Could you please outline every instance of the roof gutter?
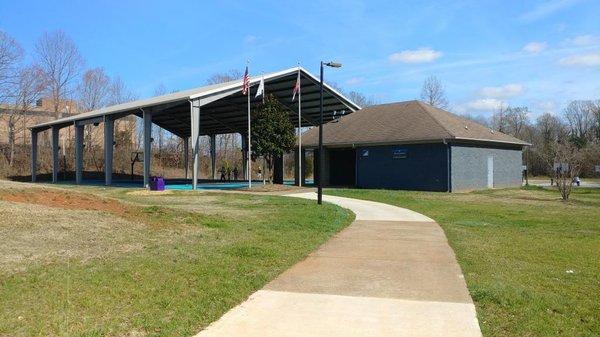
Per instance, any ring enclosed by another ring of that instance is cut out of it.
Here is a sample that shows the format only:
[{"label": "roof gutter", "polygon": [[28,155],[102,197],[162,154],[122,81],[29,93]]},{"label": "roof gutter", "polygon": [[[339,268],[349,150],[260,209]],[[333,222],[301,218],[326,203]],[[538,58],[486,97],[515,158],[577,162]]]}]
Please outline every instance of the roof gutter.
[{"label": "roof gutter", "polygon": [[512,141],[503,141],[487,139],[476,138],[462,137],[455,137],[454,140],[479,141],[478,142],[499,143],[510,144],[526,146],[530,146],[533,144],[526,142],[522,141],[518,142]]}]

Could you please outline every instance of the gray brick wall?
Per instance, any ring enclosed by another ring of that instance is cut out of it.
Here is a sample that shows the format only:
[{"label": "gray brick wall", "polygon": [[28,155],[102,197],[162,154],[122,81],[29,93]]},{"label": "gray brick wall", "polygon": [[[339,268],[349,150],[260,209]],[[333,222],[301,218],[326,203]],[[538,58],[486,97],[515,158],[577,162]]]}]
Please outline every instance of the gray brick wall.
[{"label": "gray brick wall", "polygon": [[488,157],[493,156],[493,184],[494,188],[510,187],[520,186],[522,179],[522,150],[477,147],[452,145],[451,150],[451,183],[453,192],[469,190],[483,189],[487,188],[488,170]]}]

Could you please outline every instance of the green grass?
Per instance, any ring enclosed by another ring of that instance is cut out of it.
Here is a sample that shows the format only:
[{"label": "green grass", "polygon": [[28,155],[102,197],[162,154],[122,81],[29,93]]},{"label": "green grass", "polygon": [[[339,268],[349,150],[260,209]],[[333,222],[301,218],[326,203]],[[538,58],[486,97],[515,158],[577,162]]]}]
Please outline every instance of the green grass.
[{"label": "green grass", "polygon": [[432,217],[442,226],[456,254],[476,306],[480,325],[485,336],[599,336],[600,330],[600,189],[576,189],[568,203],[560,202],[558,192],[533,187],[524,189],[493,190],[459,194],[377,190],[341,189],[325,190],[329,194],[378,201],[411,209]]},{"label": "green grass", "polygon": [[[331,205],[318,207],[314,202],[291,198],[234,194],[204,193],[179,193],[161,196],[131,196],[126,190],[81,188],[76,190],[118,199],[138,207],[142,219],[154,218],[154,223],[143,228],[147,238],[142,249],[88,259],[69,258],[55,260],[47,264],[34,264],[22,271],[0,273],[0,336],[180,336],[193,335],[309,253],[335,233],[350,223],[353,217],[351,213]],[[99,217],[111,214],[97,213]],[[156,235],[162,231],[168,235]]]}]

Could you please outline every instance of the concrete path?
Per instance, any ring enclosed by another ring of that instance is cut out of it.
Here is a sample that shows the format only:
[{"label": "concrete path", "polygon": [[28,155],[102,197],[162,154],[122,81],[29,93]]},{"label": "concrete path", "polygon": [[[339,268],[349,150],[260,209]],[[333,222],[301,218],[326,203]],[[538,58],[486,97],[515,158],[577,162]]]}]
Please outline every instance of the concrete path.
[{"label": "concrete path", "polygon": [[[403,336],[481,336],[474,306],[467,290],[461,270],[441,228],[432,219],[410,210],[374,202],[324,195],[324,200],[352,210],[357,220],[307,257],[248,298],[245,302],[234,308],[197,335],[226,337],[239,336]],[[316,193],[302,193],[289,196],[316,199]]]},{"label": "concrete path", "polygon": [[[580,186],[573,185],[573,188],[577,189],[578,188],[600,188],[600,182],[598,182],[593,180],[591,181],[586,179],[582,179],[580,183]],[[530,179],[529,181],[530,185],[538,186],[542,187],[549,188],[551,187],[556,188],[556,184],[552,185],[550,184],[550,180],[546,180]]]}]

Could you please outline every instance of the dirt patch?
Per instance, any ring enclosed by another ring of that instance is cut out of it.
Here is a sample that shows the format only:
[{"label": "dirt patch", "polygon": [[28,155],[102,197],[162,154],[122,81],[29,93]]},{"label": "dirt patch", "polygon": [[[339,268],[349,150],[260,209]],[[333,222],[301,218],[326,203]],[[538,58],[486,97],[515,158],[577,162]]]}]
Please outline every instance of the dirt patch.
[{"label": "dirt patch", "polygon": [[141,250],[150,245],[162,244],[189,240],[203,232],[203,227],[195,225],[202,219],[186,213],[174,215],[166,208],[160,206],[142,207],[93,195],[52,188],[42,189],[10,189],[0,190],[0,237],[4,239],[0,249],[0,274],[4,271],[9,272],[22,271],[34,265],[54,263],[74,259],[84,261],[101,257],[115,256]]},{"label": "dirt patch", "polygon": [[125,215],[132,210],[127,206],[115,200],[101,198],[89,195],[57,190],[35,189],[37,190],[20,190],[0,191],[0,200],[11,202],[34,204],[73,210],[81,210],[104,211],[120,216]]}]

